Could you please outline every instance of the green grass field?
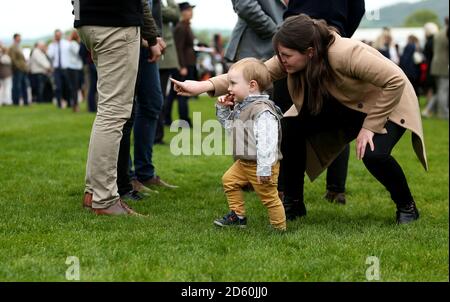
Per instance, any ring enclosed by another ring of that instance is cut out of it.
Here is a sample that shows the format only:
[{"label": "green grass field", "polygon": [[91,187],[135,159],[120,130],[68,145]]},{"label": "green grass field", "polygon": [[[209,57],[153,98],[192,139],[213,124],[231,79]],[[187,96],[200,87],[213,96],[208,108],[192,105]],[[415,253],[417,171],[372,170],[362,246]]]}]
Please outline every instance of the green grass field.
[{"label": "green grass field", "polygon": [[[154,159],[158,174],[164,179],[181,187],[175,190],[159,189],[159,194],[152,194],[143,201],[130,203],[133,208],[149,217],[97,217],[81,208],[86,158],[90,131],[94,115],[86,113],[73,114],[70,110],[58,110],[51,105],[34,105],[29,108],[0,107],[0,281],[65,281],[70,264],[66,264],[67,257],[74,256],[80,260],[80,281],[366,281],[367,256],[379,257],[380,281],[449,281],[449,219],[448,122],[431,119],[423,120],[430,171],[424,172],[410,145],[411,135],[407,132],[393,152],[404,169],[421,215],[420,221],[399,227],[395,223],[395,206],[386,192],[356,159],[353,144],[349,168],[347,206],[337,206],[322,199],[325,188],[324,174],[314,183],[306,182],[305,199],[308,210],[307,217],[288,223],[287,234],[279,234],[271,230],[266,211],[254,193],[245,193],[248,219],[248,229],[217,229],[211,222],[227,212],[226,200],[221,187],[221,177],[233,160],[227,156],[192,156],[176,157],[170,154],[169,145],[155,146]],[[191,103],[191,112],[201,111],[204,120],[214,118],[213,102],[205,96]],[[166,143],[176,134],[166,134]]]}]

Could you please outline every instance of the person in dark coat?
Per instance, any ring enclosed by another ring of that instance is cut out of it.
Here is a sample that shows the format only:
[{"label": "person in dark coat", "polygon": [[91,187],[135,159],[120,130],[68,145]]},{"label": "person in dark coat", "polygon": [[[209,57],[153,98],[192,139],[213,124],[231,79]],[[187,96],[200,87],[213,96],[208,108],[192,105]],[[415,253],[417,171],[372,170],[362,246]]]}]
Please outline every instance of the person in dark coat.
[{"label": "person in dark coat", "polygon": [[405,73],[413,86],[417,96],[419,94],[418,89],[420,77],[420,67],[419,65],[422,61],[415,57],[421,54],[418,44],[418,38],[411,34],[408,38],[408,42],[404,49],[402,54],[400,58],[400,63],[399,65]]},{"label": "person in dark coat", "polygon": [[[180,68],[177,72],[174,73],[173,78],[180,80],[192,80],[196,79],[196,56],[194,50],[194,41],[195,37],[192,30],[190,23],[193,16],[193,8],[196,7],[191,5],[187,2],[181,2],[179,6],[181,14],[181,20],[175,27],[173,35],[176,46]],[[191,127],[192,125],[189,113],[188,98],[183,96],[177,96],[173,89],[172,90],[167,98],[167,102],[165,108],[165,125],[171,125],[172,121],[172,108],[173,102],[176,97],[178,98],[178,108],[180,120],[185,121],[181,125],[185,127]]]}]

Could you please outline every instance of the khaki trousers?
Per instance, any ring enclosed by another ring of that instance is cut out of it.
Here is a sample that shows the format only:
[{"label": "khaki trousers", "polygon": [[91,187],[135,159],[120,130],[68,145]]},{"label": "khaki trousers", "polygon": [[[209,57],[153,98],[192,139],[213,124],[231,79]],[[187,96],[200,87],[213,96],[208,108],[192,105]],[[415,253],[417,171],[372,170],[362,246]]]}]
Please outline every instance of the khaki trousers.
[{"label": "khaki trousers", "polygon": [[251,184],[262,202],[267,207],[270,223],[275,228],[285,230],[286,228],[286,219],[283,205],[278,195],[277,186],[279,171],[279,163],[273,166],[272,167],[272,183],[268,184],[262,184],[258,183],[256,173],[257,166],[256,162],[252,162],[237,160],[224,175],[222,179],[225,193],[226,194],[230,210],[233,210],[238,216],[245,216],[245,210],[243,197],[241,188],[246,185]]},{"label": "khaki trousers", "polygon": [[120,143],[122,136],[123,125],[131,116],[137,74],[140,49],[140,27],[114,27],[84,26],[78,29],[81,39],[90,51],[98,73],[98,109],[91,133],[86,170],[86,185],[85,192],[93,193],[93,208],[108,208],[119,200],[118,188],[116,183],[117,175],[117,163]]}]

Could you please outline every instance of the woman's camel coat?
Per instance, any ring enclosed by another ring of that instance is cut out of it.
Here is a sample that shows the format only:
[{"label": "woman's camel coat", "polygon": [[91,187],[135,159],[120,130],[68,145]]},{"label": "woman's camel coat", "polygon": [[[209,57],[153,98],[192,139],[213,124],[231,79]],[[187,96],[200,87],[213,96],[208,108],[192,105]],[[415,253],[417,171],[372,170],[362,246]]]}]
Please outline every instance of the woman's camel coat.
[{"label": "woman's camel coat", "polygon": [[[367,114],[362,127],[379,134],[387,133],[384,126],[388,120],[412,132],[412,144],[417,156],[426,170],[428,169],[418,99],[411,84],[401,69],[394,63],[382,55],[375,49],[361,42],[341,37],[335,33],[335,42],[329,47],[329,62],[336,75],[335,82],[328,85],[327,89],[334,98],[347,107]],[[356,138],[349,136],[347,132],[337,126],[328,132],[314,135],[309,135],[306,142],[307,154],[306,172],[312,181],[330,165],[347,143]],[[300,78],[302,85],[294,92],[294,81],[297,79],[286,73],[282,65],[276,56],[265,62],[274,81],[287,76],[288,80],[288,88],[294,104],[285,114],[286,117],[297,115],[301,110],[304,99],[304,77]],[[214,95],[219,96],[227,93],[228,84],[226,74],[210,79],[215,88]]]}]

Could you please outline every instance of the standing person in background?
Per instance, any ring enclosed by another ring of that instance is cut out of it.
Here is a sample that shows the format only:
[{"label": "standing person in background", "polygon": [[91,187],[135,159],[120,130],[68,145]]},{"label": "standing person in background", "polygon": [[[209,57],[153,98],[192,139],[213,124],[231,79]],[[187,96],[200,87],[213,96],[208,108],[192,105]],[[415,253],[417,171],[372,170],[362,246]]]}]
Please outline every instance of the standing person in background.
[{"label": "standing person in background", "polygon": [[41,41],[37,42],[36,46],[32,53],[30,57],[29,64],[31,74],[34,78],[35,84],[36,102],[39,103],[43,102],[44,96],[43,97],[45,85],[47,80],[47,75],[51,73],[52,69],[51,64],[46,54],[46,44]]},{"label": "standing person in background", "polygon": [[17,106],[20,104],[21,97],[25,106],[28,106],[28,84],[27,77],[28,67],[22,49],[20,45],[21,41],[21,34],[14,34],[13,39],[13,44],[9,50],[9,55],[11,59],[12,63],[13,78],[12,93],[13,104]]},{"label": "standing person in background", "polygon": [[[190,25],[191,20],[193,17],[193,8],[196,7],[191,5],[187,2],[178,3],[181,14],[181,19],[176,26],[174,30],[174,37],[180,68],[177,72],[174,73],[173,78],[181,80],[191,80],[196,79],[196,56],[194,50],[194,35]],[[172,89],[167,99],[167,103],[165,115],[165,125],[171,125],[172,121],[172,107],[174,99],[178,98],[178,111],[180,120],[185,121],[179,126],[186,127],[191,127],[192,125],[189,115],[188,97],[182,96],[178,96]]]},{"label": "standing person in background", "polygon": [[[159,116],[161,112],[163,104],[163,96],[159,74],[158,66],[156,62],[161,56],[150,62],[146,59],[145,53],[149,50],[141,50],[141,57],[139,65],[138,80],[136,95],[134,130],[134,173],[132,182],[133,190],[137,192],[145,191],[151,187],[158,186],[169,188],[177,188],[177,186],[172,185],[164,181],[156,174],[156,170],[153,161],[153,148]],[[162,8],[160,0],[143,0],[148,2],[152,9],[152,16],[155,21],[158,38],[157,39],[160,53],[165,53],[166,42],[161,38],[162,32]]]},{"label": "standing person in background", "polygon": [[224,73],[226,69],[224,65],[225,65],[224,58],[224,47],[223,42],[222,35],[218,33],[219,34],[214,34],[213,39],[213,46],[214,50],[213,57],[214,69],[214,73],[215,75],[219,75]]},{"label": "standing person in background", "polygon": [[435,104],[436,84],[435,78],[431,74],[431,65],[433,58],[433,44],[434,36],[439,32],[439,28],[434,22],[429,22],[424,25],[425,37],[426,41],[424,47],[424,51],[423,51],[425,62],[427,65],[426,80],[425,78],[424,88],[427,100],[427,106],[422,112],[422,117],[431,117],[431,115],[436,113],[436,109],[434,105]]},{"label": "standing person in background", "polygon": [[419,87],[420,77],[420,68],[419,64],[423,62],[423,57],[420,49],[419,42],[418,38],[413,35],[408,36],[408,41],[406,46],[403,51],[402,55],[400,57],[400,61],[399,65],[405,73],[413,86],[417,96],[419,95],[419,90],[418,92]]},{"label": "standing person in background", "polygon": [[[293,118],[284,118],[282,121],[283,129],[282,152],[284,157],[281,163],[279,189],[283,198],[287,219],[292,220],[306,215],[306,207],[304,203],[304,178],[296,172],[301,165],[298,155],[301,145],[296,138],[300,132],[305,131],[300,128],[300,124]],[[340,34],[344,37],[351,37],[358,27],[365,13],[365,4],[364,0],[324,0],[320,1],[308,0],[290,0],[287,10],[284,15],[285,19],[289,17],[301,14],[305,14],[313,18],[325,20],[330,25],[337,29]],[[331,202],[335,202],[342,205],[346,203],[345,189],[348,169],[348,164],[350,151],[348,143],[327,169],[326,180],[326,192],[324,198]],[[292,105],[292,99],[289,93],[287,79],[283,79],[274,85],[274,99],[284,112]]]},{"label": "standing person in background", "polygon": [[387,27],[382,28],[382,32],[379,37],[378,37],[374,43],[373,47],[375,48],[387,58],[394,62],[394,63],[398,65],[399,63],[399,56],[398,49],[396,49],[394,41],[392,36],[391,29]]},{"label": "standing person in background", "polygon": [[[117,185],[117,165],[119,150],[123,127],[131,115],[138,68],[141,39],[141,32],[140,27],[144,25],[143,10],[143,2],[139,0],[130,0],[126,1],[118,0],[79,0],[74,7],[75,18],[74,27],[78,29],[81,39],[91,53],[98,72],[98,109],[90,139],[86,171],[86,182],[83,206],[91,210],[98,215],[138,215],[119,197]],[[152,47],[157,44],[156,36],[144,36],[147,44]]]},{"label": "standing person in background", "polygon": [[234,28],[224,56],[228,63],[233,63],[241,59],[248,57],[254,57],[262,60],[266,60],[272,57],[274,53],[272,42],[272,37],[276,32],[278,27],[283,21],[283,14],[287,7],[287,1],[277,0],[232,0],[233,8],[238,16],[238,20]]},{"label": "standing person in background", "polygon": [[67,71],[69,82],[70,100],[70,104],[74,113],[79,111],[78,97],[78,93],[81,88],[81,75],[83,68],[83,62],[80,56],[80,37],[75,29],[71,34],[69,40],[68,66]]},{"label": "standing person in background", "polygon": [[439,118],[448,120],[449,116],[449,47],[448,24],[448,16],[445,19],[445,27],[441,29],[439,33],[434,36],[434,55],[431,67],[431,74],[436,77],[437,85],[437,112]]},{"label": "standing person in background", "polygon": [[163,144],[164,132],[164,115],[167,110],[167,86],[169,77],[176,73],[179,68],[180,68],[178,58],[175,42],[173,36],[173,29],[180,19],[180,12],[178,4],[173,0],[163,0],[161,8],[162,18],[162,35],[166,44],[166,48],[162,57],[159,62],[159,70],[162,94],[163,96],[163,108],[159,116],[155,138],[155,144]]},{"label": "standing person in background", "polygon": [[80,55],[82,59],[88,67],[89,83],[88,89],[87,106],[88,111],[93,113],[97,112],[97,71],[90,52],[83,43],[80,43]]},{"label": "standing person in background", "polygon": [[52,62],[53,68],[53,73],[55,85],[55,94],[58,108],[63,108],[62,101],[64,92],[70,90],[70,82],[68,76],[67,70],[69,63],[70,49],[70,43],[65,39],[63,39],[61,30],[57,29],[54,33],[54,41],[49,45],[48,50],[48,55]]},{"label": "standing person in background", "polygon": [[7,48],[3,46],[0,41],[0,105],[12,105],[12,65],[11,58],[9,57]]}]

